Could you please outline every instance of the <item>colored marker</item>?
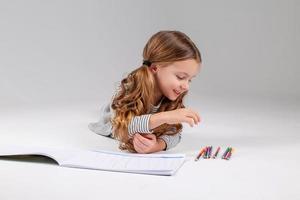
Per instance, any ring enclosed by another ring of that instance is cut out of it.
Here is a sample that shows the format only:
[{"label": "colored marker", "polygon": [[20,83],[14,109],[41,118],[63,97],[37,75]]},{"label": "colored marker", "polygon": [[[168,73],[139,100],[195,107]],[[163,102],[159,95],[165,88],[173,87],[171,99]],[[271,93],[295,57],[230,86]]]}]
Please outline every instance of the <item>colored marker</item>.
[{"label": "colored marker", "polygon": [[225,159],[225,157],[228,151],[229,151],[229,147],[227,147],[227,148],[223,154],[222,157],[222,159]]},{"label": "colored marker", "polygon": [[204,159],[207,159],[209,150],[208,146],[205,147],[206,149],[204,156]]},{"label": "colored marker", "polygon": [[226,160],[229,160],[230,159],[232,154],[234,150],[232,147],[231,149],[227,156],[226,155]]},{"label": "colored marker", "polygon": [[206,154],[205,158],[208,159],[209,157],[210,150],[210,146],[207,146],[206,149]]},{"label": "colored marker", "polygon": [[213,147],[211,145],[210,148],[208,158],[211,158],[212,151]]},{"label": "colored marker", "polygon": [[208,150],[209,150],[208,147],[205,147],[205,150],[203,158],[206,159],[207,158]]},{"label": "colored marker", "polygon": [[228,156],[232,154],[231,153],[232,148],[230,146],[229,149],[224,158],[227,160],[228,160]]},{"label": "colored marker", "polygon": [[229,151],[229,152],[225,158],[227,160],[229,160],[231,156],[231,151]]},{"label": "colored marker", "polygon": [[232,148],[233,147],[229,147],[229,151],[225,157],[227,157],[229,154],[230,152],[231,154]]},{"label": "colored marker", "polygon": [[214,160],[217,156],[220,150],[220,147],[218,147],[214,155],[213,154],[213,158]]},{"label": "colored marker", "polygon": [[206,148],[202,148],[199,153],[195,159],[195,161],[198,161],[204,152],[205,152]]},{"label": "colored marker", "polygon": [[203,157],[205,160],[207,158],[208,148],[209,147],[205,147],[205,149]]}]

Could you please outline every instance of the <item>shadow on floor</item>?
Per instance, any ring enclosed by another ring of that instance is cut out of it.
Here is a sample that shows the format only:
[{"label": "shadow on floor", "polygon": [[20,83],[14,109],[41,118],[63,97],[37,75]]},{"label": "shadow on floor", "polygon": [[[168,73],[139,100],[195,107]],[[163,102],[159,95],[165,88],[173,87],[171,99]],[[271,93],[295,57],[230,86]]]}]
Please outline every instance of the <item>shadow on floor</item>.
[{"label": "shadow on floor", "polygon": [[27,162],[38,163],[47,164],[58,165],[58,163],[54,160],[53,159],[46,156],[38,155],[15,155],[11,156],[0,156],[0,160],[12,161],[21,162]]}]

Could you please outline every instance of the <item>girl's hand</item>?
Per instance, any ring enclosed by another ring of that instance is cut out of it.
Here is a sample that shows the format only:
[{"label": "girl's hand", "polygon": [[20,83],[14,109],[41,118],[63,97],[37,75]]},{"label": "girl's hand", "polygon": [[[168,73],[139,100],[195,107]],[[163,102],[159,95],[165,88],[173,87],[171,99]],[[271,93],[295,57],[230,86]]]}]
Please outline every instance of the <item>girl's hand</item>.
[{"label": "girl's hand", "polygon": [[156,135],[152,134],[143,134],[143,137],[141,134],[137,133],[133,135],[133,141],[134,149],[139,153],[151,153],[155,152],[160,151],[162,150],[158,141]]},{"label": "girl's hand", "polygon": [[165,123],[172,124],[180,123],[184,122],[189,124],[192,128],[194,125],[194,124],[198,124],[200,121],[200,117],[198,113],[190,109],[186,108],[180,108],[182,109],[178,109],[170,111],[163,112],[164,116]]}]

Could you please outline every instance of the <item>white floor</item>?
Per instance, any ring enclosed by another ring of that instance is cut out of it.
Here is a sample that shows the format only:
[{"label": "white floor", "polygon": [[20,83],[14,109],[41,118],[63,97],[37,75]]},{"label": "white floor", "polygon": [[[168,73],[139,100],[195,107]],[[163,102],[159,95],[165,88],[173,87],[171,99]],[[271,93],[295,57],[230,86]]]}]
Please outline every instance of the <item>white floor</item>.
[{"label": "white floor", "polygon": [[[182,142],[169,153],[186,153],[187,161],[180,169],[175,176],[170,177],[121,173],[60,167],[50,162],[44,161],[8,160],[0,159],[0,199],[98,199],[109,197],[113,199],[162,199],[166,200],[183,199],[250,199],[300,199],[300,188],[299,184],[300,174],[300,104],[299,99],[282,97],[278,98],[264,97],[255,98],[243,97],[226,98],[222,97],[199,97],[199,102],[190,102],[191,107],[199,111],[203,121],[199,126],[192,128],[185,125]],[[72,147],[84,149],[96,148],[110,150],[118,150],[116,141],[94,134],[87,129],[87,124],[98,119],[97,107],[101,102],[69,104],[56,104],[45,106],[22,106],[1,108],[0,117],[0,144],[14,144],[39,145],[62,147]],[[194,159],[200,148],[208,145],[221,146],[222,152],[228,145],[233,147],[237,150],[229,161],[218,159],[200,160],[194,163]]]}]

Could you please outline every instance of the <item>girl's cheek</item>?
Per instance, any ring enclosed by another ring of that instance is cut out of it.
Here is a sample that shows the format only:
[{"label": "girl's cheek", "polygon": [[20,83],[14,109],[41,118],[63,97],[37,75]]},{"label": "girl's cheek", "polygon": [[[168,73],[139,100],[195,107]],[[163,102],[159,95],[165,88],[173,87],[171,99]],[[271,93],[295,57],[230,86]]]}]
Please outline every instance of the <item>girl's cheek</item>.
[{"label": "girl's cheek", "polygon": [[182,81],[177,80],[176,84],[176,88],[179,88],[182,83],[180,82]]},{"label": "girl's cheek", "polygon": [[180,80],[179,82],[178,78],[174,78],[172,81],[173,85],[176,86],[180,84]]}]

